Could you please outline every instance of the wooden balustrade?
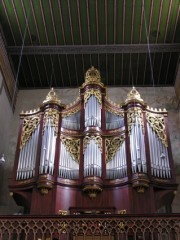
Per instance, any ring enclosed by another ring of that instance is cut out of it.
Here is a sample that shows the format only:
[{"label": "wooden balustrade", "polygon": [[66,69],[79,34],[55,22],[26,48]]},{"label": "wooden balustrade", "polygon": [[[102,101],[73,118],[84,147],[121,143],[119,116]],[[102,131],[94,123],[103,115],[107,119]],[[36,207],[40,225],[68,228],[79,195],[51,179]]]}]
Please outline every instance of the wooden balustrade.
[{"label": "wooden balustrade", "polygon": [[162,240],[180,240],[180,214],[169,214],[137,215],[116,215],[112,214],[96,215],[89,215],[69,215],[61,216],[57,215],[49,216],[22,215],[4,216],[0,216],[0,240],[30,240],[34,239],[39,240],[90,240]]}]

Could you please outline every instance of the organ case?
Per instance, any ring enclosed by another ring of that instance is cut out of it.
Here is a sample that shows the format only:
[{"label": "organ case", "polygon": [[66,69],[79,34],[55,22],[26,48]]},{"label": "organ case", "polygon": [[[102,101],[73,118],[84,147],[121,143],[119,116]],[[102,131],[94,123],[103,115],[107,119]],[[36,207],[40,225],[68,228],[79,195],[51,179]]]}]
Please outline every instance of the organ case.
[{"label": "organ case", "polygon": [[18,205],[24,206],[25,213],[36,214],[58,214],[67,213],[71,214],[92,213],[116,213],[125,212],[129,214],[134,213],[154,213],[164,206],[171,205],[174,193],[177,188],[175,178],[168,130],[166,110],[150,109],[133,86],[124,103],[120,105],[113,103],[108,99],[104,85],[101,81],[100,72],[93,67],[86,72],[85,81],[80,88],[78,98],[74,103],[66,106],[61,102],[52,88],[40,108],[33,111],[22,112],[20,116],[20,122],[19,135],[13,172],[13,178],[9,187]]}]

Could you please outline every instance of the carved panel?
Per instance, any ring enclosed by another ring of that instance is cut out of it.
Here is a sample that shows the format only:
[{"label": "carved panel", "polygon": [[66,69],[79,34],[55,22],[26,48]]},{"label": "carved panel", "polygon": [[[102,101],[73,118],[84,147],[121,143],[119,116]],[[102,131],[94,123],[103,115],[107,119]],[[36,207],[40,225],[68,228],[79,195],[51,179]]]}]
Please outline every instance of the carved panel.
[{"label": "carved panel", "polygon": [[111,138],[106,138],[105,142],[106,146],[106,162],[110,161],[115,155],[116,152],[120,147],[123,143],[125,139],[125,135],[122,135],[117,137]]},{"label": "carved panel", "polygon": [[64,145],[65,145],[66,149],[71,155],[74,160],[79,163],[80,161],[80,139],[68,138],[64,136],[60,136],[62,137],[60,138]]},{"label": "carved panel", "polygon": [[83,148],[84,152],[87,146],[90,142],[90,140],[95,140],[96,144],[98,144],[98,146],[101,152],[102,152],[102,138],[99,136],[86,136],[83,141],[84,150]]},{"label": "carved panel", "polygon": [[22,133],[21,137],[20,148],[22,148],[26,143],[29,139],[31,135],[37,127],[40,121],[40,114],[37,114],[39,115],[31,116],[24,118],[23,125]]},{"label": "carved panel", "polygon": [[131,133],[132,125],[134,124],[136,116],[137,118],[139,123],[142,127],[142,128],[144,132],[143,116],[142,113],[142,109],[135,107],[131,107],[133,108],[128,109],[127,113],[128,129],[129,136]]},{"label": "carved panel", "polygon": [[48,123],[48,119],[52,120],[51,121],[51,127],[54,127],[55,129],[55,133],[57,136],[58,128],[59,117],[59,113],[56,109],[50,108],[48,108],[45,112],[44,116],[43,129],[43,133],[45,128]]},{"label": "carved panel", "polygon": [[147,112],[146,116],[147,118],[148,123],[149,123],[152,128],[156,133],[159,138],[166,147],[168,147],[166,132],[165,127],[164,120],[164,116],[160,115],[161,114],[149,113]]},{"label": "carved panel", "polygon": [[101,92],[97,89],[92,88],[88,90],[87,90],[84,95],[84,104],[86,104],[91,95],[94,95],[98,100],[100,105],[102,105],[102,97]]}]

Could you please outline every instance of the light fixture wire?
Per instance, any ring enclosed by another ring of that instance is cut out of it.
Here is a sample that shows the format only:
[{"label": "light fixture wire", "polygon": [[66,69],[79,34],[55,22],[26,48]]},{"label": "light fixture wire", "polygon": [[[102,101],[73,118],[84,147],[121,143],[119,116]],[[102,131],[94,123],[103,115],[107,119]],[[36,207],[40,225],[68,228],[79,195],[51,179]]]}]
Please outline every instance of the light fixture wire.
[{"label": "light fixture wire", "polygon": [[142,4],[144,17],[145,29],[146,33],[146,37],[148,50],[148,54],[150,63],[151,77],[153,88],[155,87],[154,75],[153,70],[152,62],[151,57],[150,47],[149,38],[149,34],[147,30],[147,26],[146,15],[145,11],[144,0],[142,0]]},{"label": "light fixture wire", "polygon": [[30,13],[30,8],[28,14],[27,18],[25,18],[26,24],[24,32],[24,36],[23,36],[21,48],[19,60],[18,65],[16,76],[15,81],[13,94],[12,99],[12,108],[13,108],[15,96],[16,92],[17,86],[19,75],[19,73],[21,65],[22,58],[24,46],[26,35],[27,31],[28,21]]}]

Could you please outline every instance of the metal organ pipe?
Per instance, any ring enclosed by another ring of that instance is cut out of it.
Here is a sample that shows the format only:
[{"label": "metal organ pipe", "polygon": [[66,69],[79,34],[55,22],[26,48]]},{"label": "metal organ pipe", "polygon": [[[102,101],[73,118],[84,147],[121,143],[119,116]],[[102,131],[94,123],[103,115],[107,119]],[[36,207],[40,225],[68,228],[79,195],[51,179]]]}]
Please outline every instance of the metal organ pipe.
[{"label": "metal organ pipe", "polygon": [[171,178],[171,174],[170,169],[169,160],[167,147],[164,145],[155,132],[148,123],[148,134],[150,151],[151,165],[151,172],[153,176],[161,178]]},{"label": "metal organ pipe", "polygon": [[38,126],[34,131],[27,142],[24,144],[20,150],[19,160],[18,165],[16,179],[19,180],[32,178],[35,174],[35,166],[37,149],[39,130],[39,124]]},{"label": "metal organ pipe", "polygon": [[132,172],[134,173],[138,172],[142,172],[146,173],[147,171],[146,160],[145,149],[144,136],[142,131],[142,127],[138,121],[137,117],[135,117],[135,121],[132,125],[131,133],[130,138],[131,157],[132,165]]},{"label": "metal organ pipe", "polygon": [[84,177],[91,176],[96,176],[101,177],[102,171],[102,156],[101,151],[98,146],[98,145],[94,139],[91,139],[89,143],[86,147],[84,154]]},{"label": "metal organ pipe", "polygon": [[120,128],[124,126],[124,117],[117,115],[114,114],[110,112],[106,111],[105,113],[106,123],[106,130],[108,130]]},{"label": "metal organ pipe", "polygon": [[117,151],[112,159],[113,160],[108,161],[106,165],[106,177],[109,179],[119,179],[127,176],[127,167],[126,156],[125,145],[125,141],[124,141],[121,146]]},{"label": "metal organ pipe", "polygon": [[39,172],[41,174],[48,173],[52,175],[53,175],[54,167],[54,160],[55,152],[56,138],[55,129],[52,125],[51,127],[51,120],[49,117],[47,125],[45,127],[43,136],[42,140],[41,155],[40,161]]},{"label": "metal organ pipe", "polygon": [[78,112],[69,116],[65,117],[62,118],[62,125],[61,125],[63,128],[75,130],[79,130],[80,128],[80,111],[78,111]]},{"label": "metal organ pipe", "polygon": [[92,126],[101,127],[101,105],[99,103],[97,98],[93,95],[91,96],[90,96],[85,106],[85,127]]},{"label": "metal organ pipe", "polygon": [[59,176],[60,178],[71,179],[77,179],[79,176],[79,163],[74,160],[70,153],[66,148],[63,142],[61,142],[60,150],[59,167]]}]

